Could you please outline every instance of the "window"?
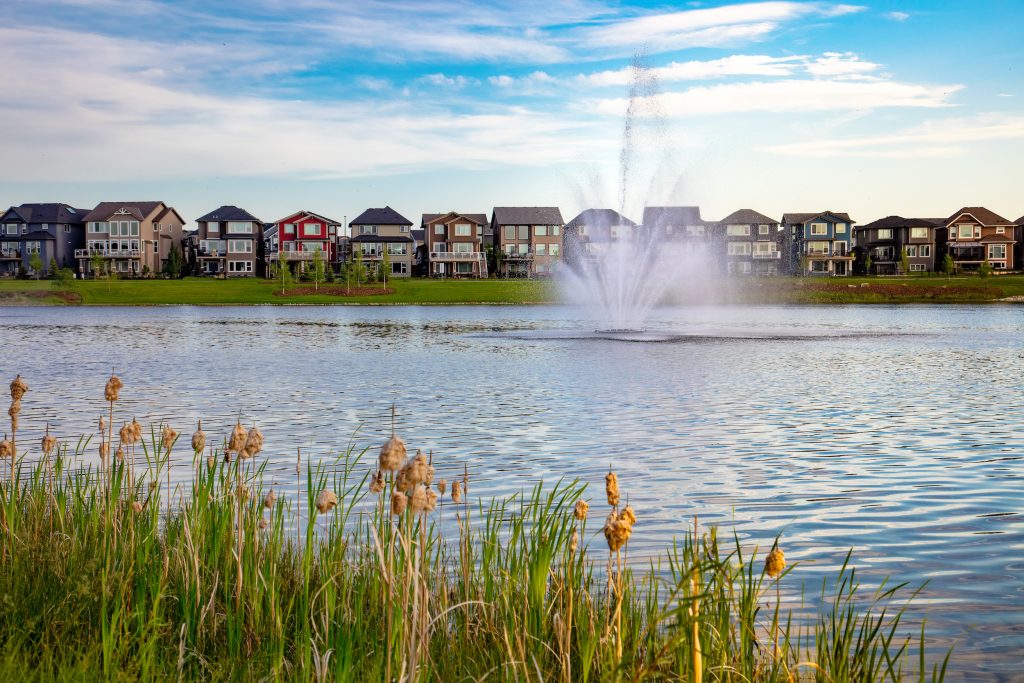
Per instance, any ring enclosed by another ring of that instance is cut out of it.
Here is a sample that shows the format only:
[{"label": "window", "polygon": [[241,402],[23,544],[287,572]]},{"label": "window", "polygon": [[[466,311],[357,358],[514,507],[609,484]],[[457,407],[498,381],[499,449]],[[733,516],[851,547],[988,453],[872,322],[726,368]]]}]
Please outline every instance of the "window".
[{"label": "window", "polygon": [[378,235],[378,225],[360,225],[359,228],[359,234],[364,235]]},{"label": "window", "polygon": [[968,238],[972,237],[974,230],[973,231],[974,226],[969,224],[960,224],[956,226],[957,233],[960,238]]},{"label": "window", "polygon": [[926,239],[928,236],[928,228],[924,227],[914,227],[910,229],[910,237],[913,239]]},{"label": "window", "polygon": [[408,251],[407,248],[407,244],[403,243],[389,243],[387,246],[387,250],[389,255],[407,255]]},{"label": "window", "polygon": [[436,224],[434,227],[434,235],[445,235],[445,226],[442,224]]},{"label": "window", "polygon": [[42,244],[38,241],[28,241],[24,243],[25,245],[25,252],[28,254],[40,254],[41,250],[40,245]]},{"label": "window", "polygon": [[252,240],[228,240],[228,253],[252,253]]},{"label": "window", "polygon": [[994,244],[988,246],[988,259],[999,259],[1001,260],[1006,258],[1006,244]]},{"label": "window", "polygon": [[517,244],[517,253],[520,255],[525,255],[529,253],[529,245],[525,244]]},{"label": "window", "polygon": [[812,255],[828,255],[830,252],[830,242],[824,241],[807,241],[807,249],[806,253]]},{"label": "window", "polygon": [[528,240],[530,235],[530,227],[526,225],[521,226],[517,226],[518,239],[523,240]]},{"label": "window", "polygon": [[845,234],[847,231],[847,223],[835,223],[835,230],[836,234]]},{"label": "window", "polygon": [[548,244],[549,255],[553,257],[558,257],[560,250],[560,248],[558,244]]},{"label": "window", "polygon": [[918,253],[919,257],[924,258],[929,258],[931,255],[931,245],[918,245]]},{"label": "window", "polygon": [[909,245],[905,247],[906,254],[908,258],[917,258],[918,254],[918,250],[916,245]]},{"label": "window", "polygon": [[750,232],[750,225],[727,225],[726,230],[726,235],[730,237],[749,236]]},{"label": "window", "polygon": [[974,236],[976,237],[980,237],[981,235],[981,227],[979,226],[975,226],[974,229]]},{"label": "window", "polygon": [[811,229],[810,235],[814,236],[823,236],[828,234],[828,223],[812,223],[810,227]]},{"label": "window", "polygon": [[251,222],[245,221],[233,221],[227,223],[227,232],[230,234],[251,234],[252,230],[252,226]]},{"label": "window", "polygon": [[754,243],[754,254],[771,255],[777,253],[776,246],[773,242],[762,241]]},{"label": "window", "polygon": [[285,223],[284,226],[284,231],[286,235],[295,235],[295,224],[291,223]]},{"label": "window", "polygon": [[743,274],[751,274],[751,263],[748,261],[744,261],[742,262],[738,262],[737,264],[739,268],[739,272]]},{"label": "window", "polygon": [[728,256],[749,256],[751,253],[751,244],[748,242],[731,242],[727,244]]},{"label": "window", "polygon": [[446,244],[443,242],[435,242],[433,246],[432,251],[437,252],[446,252]]},{"label": "window", "polygon": [[456,236],[472,236],[471,225],[467,224],[455,224],[455,232]]},{"label": "window", "polygon": [[207,221],[207,229],[208,233],[219,233],[220,227],[220,223],[216,221]]},{"label": "window", "polygon": [[18,229],[18,225],[10,223],[6,225],[6,235],[17,235],[19,231]]},{"label": "window", "polygon": [[452,251],[456,253],[473,253],[473,243],[465,242],[452,243]]},{"label": "window", "polygon": [[690,236],[703,236],[705,232],[704,225],[687,225],[685,229],[686,229],[686,234]]},{"label": "window", "polygon": [[550,227],[549,234],[552,236],[559,236],[561,227],[558,225],[553,225],[551,226]]},{"label": "window", "polygon": [[[44,223],[42,224],[41,225],[41,229],[44,230],[48,230],[50,224]],[[1002,232],[1002,230],[1000,227],[999,232]]]},{"label": "window", "polygon": [[893,238],[893,233],[892,229],[879,229],[877,232],[877,239],[882,240],[887,240]]},{"label": "window", "polygon": [[89,224],[89,231],[96,233],[109,233],[109,227],[108,223],[104,222],[94,222]]},{"label": "window", "polygon": [[[408,233],[410,230],[410,226],[404,225],[400,226],[399,227],[399,232],[402,233]],[[333,233],[333,228],[332,231]]]},{"label": "window", "polygon": [[758,227],[759,235],[766,235],[770,234],[770,225],[759,225]]},{"label": "window", "polygon": [[392,274],[397,275],[404,275],[408,273],[408,264],[403,261],[398,262],[394,262],[391,264],[392,270]]},{"label": "window", "polygon": [[548,232],[548,226],[544,225],[536,225],[534,232],[535,236],[547,236]]},{"label": "window", "polygon": [[545,256],[547,255],[547,244],[542,243],[536,245],[535,250],[536,255]]},{"label": "window", "polygon": [[505,225],[503,230],[505,240],[514,240],[516,237],[516,230],[515,226]]},{"label": "window", "polygon": [[920,272],[925,270],[926,268],[925,264],[918,263],[910,264],[909,268],[911,272]]},{"label": "window", "polygon": [[[1005,232],[1005,227],[1001,226],[997,226],[996,229],[996,233],[999,234],[1004,234]],[[44,230],[46,226],[44,224]]]},{"label": "window", "polygon": [[253,269],[253,265],[252,261],[228,261],[228,271],[234,273],[250,273]]},{"label": "window", "polygon": [[21,234],[23,235],[27,234],[27,224],[22,224],[21,227]]},{"label": "window", "polygon": [[312,237],[317,237],[321,236],[321,230],[322,224],[318,222],[316,223],[308,223],[303,225],[303,230],[302,232],[303,236]]},{"label": "window", "polygon": [[68,223],[63,226],[65,234],[66,233],[70,233],[71,231],[71,227]]}]

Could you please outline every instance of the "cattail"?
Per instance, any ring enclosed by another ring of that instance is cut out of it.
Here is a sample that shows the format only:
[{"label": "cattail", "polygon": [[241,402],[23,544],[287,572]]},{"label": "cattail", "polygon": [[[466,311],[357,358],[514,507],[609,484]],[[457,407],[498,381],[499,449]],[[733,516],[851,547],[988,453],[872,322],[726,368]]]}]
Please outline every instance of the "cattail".
[{"label": "cattail", "polygon": [[133,501],[132,506],[133,511],[137,514],[141,513],[143,509],[143,505],[140,501],[136,500],[137,501]]},{"label": "cattail", "polygon": [[427,504],[426,488],[421,484],[417,484],[414,488],[411,498],[409,500],[409,508],[413,514],[417,514],[425,512]]},{"label": "cattail", "polygon": [[109,449],[110,447],[108,442],[102,441],[99,446],[99,455],[102,461],[105,462],[109,456]]},{"label": "cattail", "polygon": [[605,476],[606,486],[606,492],[608,504],[614,507],[618,505],[620,501],[620,493],[616,475],[611,471]]},{"label": "cattail", "polygon": [[412,463],[408,462],[402,466],[395,478],[395,487],[396,489],[404,492],[409,490],[414,485],[410,479]]},{"label": "cattail", "polygon": [[57,445],[57,438],[49,434],[47,426],[47,434],[43,437],[41,445],[44,455],[49,456]]},{"label": "cattail", "polygon": [[191,440],[192,449],[195,453],[199,453],[205,449],[206,440],[206,436],[201,427],[201,421],[199,419],[197,429],[193,434]]},{"label": "cattail", "polygon": [[258,524],[259,529],[263,530],[267,528],[268,524],[266,518],[261,517]]},{"label": "cattail", "polygon": [[137,442],[141,440],[143,433],[142,426],[134,416],[132,421],[129,425],[131,429],[132,433],[132,439],[131,443]]},{"label": "cattail", "polygon": [[578,547],[579,537],[578,530],[574,529],[569,542],[569,547],[570,553],[575,553]]},{"label": "cattail", "polygon": [[21,410],[21,403],[20,399],[14,399],[11,404],[8,411],[8,415],[13,418],[20,414]]},{"label": "cattail", "polygon": [[773,579],[779,577],[786,567],[786,563],[784,553],[782,549],[776,545],[766,558],[765,567],[765,572]]},{"label": "cattail", "polygon": [[170,451],[179,433],[173,429],[169,425],[165,425],[162,432],[162,442],[165,450]]},{"label": "cattail", "polygon": [[244,459],[253,457],[262,451],[264,441],[262,433],[254,424],[247,434],[245,445],[241,455]]},{"label": "cattail", "polygon": [[439,493],[443,496],[447,491],[447,481],[443,478],[438,481],[438,489]]},{"label": "cattail", "polygon": [[10,394],[13,401],[19,401],[28,390],[28,386],[23,379],[22,380],[19,373],[14,380],[10,384]]},{"label": "cattail", "polygon": [[0,458],[14,458],[14,444],[5,436],[0,442]]},{"label": "cattail", "polygon": [[432,469],[426,456],[419,450],[417,454],[408,466],[408,473],[407,478],[410,484],[414,486],[421,484],[428,484],[428,477],[432,477]]},{"label": "cattail", "polygon": [[407,452],[406,446],[403,440],[397,436],[393,436],[385,442],[380,449],[379,464],[381,470],[392,472],[397,471],[403,464],[406,458]]},{"label": "cattail", "polygon": [[234,427],[229,438],[228,449],[226,450],[240,454],[242,450],[244,450],[247,438],[247,432],[239,420]]},{"label": "cattail", "polygon": [[382,472],[378,470],[371,475],[369,489],[371,493],[380,493],[385,489],[385,484]]},{"label": "cattail", "polygon": [[338,502],[337,496],[333,492],[326,490],[322,490],[318,495],[315,502],[317,508],[320,513],[325,513],[335,508]]},{"label": "cattail", "polygon": [[105,417],[101,416],[98,423],[98,431],[105,434],[107,425]]},{"label": "cattail", "polygon": [[208,468],[213,469],[215,466],[215,459],[213,455],[211,455],[207,457],[207,462]]},{"label": "cattail", "polygon": [[263,503],[265,508],[272,509],[276,503],[277,499],[277,495],[272,488],[265,496]]},{"label": "cattail", "polygon": [[426,501],[425,512],[433,512],[436,508],[438,500],[438,496],[437,492],[432,489],[427,488],[426,491]]},{"label": "cattail", "polygon": [[574,512],[574,516],[576,520],[581,521],[585,520],[587,517],[589,509],[589,503],[581,498],[575,505]]},{"label": "cattail", "polygon": [[634,526],[637,520],[634,510],[631,505],[626,505],[620,513],[619,516],[620,521],[627,523],[630,527]]},{"label": "cattail", "polygon": [[119,437],[121,443],[130,445],[134,443],[134,431],[129,423],[127,423],[122,426],[118,433]]},{"label": "cattail", "polygon": [[405,512],[408,502],[408,498],[406,494],[399,490],[392,491],[391,502],[391,515],[400,516]]},{"label": "cattail", "polygon": [[463,487],[464,485],[462,481],[457,480],[452,483],[452,491],[451,496],[452,500],[456,503],[461,503],[463,499]]},{"label": "cattail", "polygon": [[19,423],[19,418],[15,415],[10,417],[10,420],[12,432],[17,432]]},{"label": "cattail", "polygon": [[105,400],[112,402],[119,400],[119,393],[123,386],[123,382],[115,375],[112,374],[105,387],[104,394]]},{"label": "cattail", "polygon": [[610,550],[617,553],[628,541],[632,532],[632,527],[627,520],[613,512],[608,515],[603,531]]},{"label": "cattail", "polygon": [[249,487],[245,485],[239,485],[237,488],[237,494],[238,498],[242,501],[246,501],[250,498],[251,494]]},{"label": "cattail", "polygon": [[123,446],[119,445],[115,452],[115,456],[118,462],[124,462],[125,456],[125,450]]}]

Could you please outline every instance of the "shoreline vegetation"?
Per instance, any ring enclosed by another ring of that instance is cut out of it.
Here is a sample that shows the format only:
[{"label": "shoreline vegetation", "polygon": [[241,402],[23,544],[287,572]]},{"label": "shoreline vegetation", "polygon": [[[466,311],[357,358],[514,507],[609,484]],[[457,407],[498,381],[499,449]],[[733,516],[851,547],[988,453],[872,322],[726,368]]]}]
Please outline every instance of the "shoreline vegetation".
[{"label": "shoreline vegetation", "polygon": [[[0,305],[30,306],[65,305],[106,306],[193,305],[273,305],[292,304],[337,305],[520,305],[561,303],[556,283],[548,280],[438,280],[411,278],[389,280],[387,286],[370,284],[347,288],[344,284],[322,284],[316,289],[311,283],[296,283],[283,289],[272,281],[248,277],[223,280],[190,277],[176,280],[74,280],[64,283],[42,280],[0,280]],[[695,282],[687,292],[665,303],[683,304],[853,304],[938,303],[1024,303],[1024,275],[1005,275],[982,278],[977,276],[881,278],[798,278],[794,277],[706,280]]]},{"label": "shoreline vegetation", "polygon": [[[905,586],[884,585],[870,593],[859,586],[851,558],[824,583],[819,598],[807,598],[787,563],[779,537],[760,539],[763,552],[694,521],[683,523],[676,541],[646,567],[629,561],[630,541],[644,534],[644,511],[628,504],[629,483],[608,470],[602,494],[591,495],[582,482],[562,480],[502,500],[472,501],[472,472],[440,455],[415,453],[395,433],[374,453],[351,446],[339,455],[313,462],[300,451],[285,475],[295,488],[270,489],[263,435],[254,424],[207,433],[200,422],[190,439],[166,423],[145,428],[117,410],[124,384],[114,375],[97,395],[98,433],[72,441],[61,441],[53,424],[41,435],[18,431],[21,398],[29,388],[20,376],[11,383],[11,430],[0,444],[4,473],[0,494],[0,596],[0,678],[7,680],[193,680],[410,681],[491,680],[757,682],[943,680],[950,655],[926,656],[925,629],[906,624],[905,611],[916,592]],[[171,467],[191,472],[171,486]]]}]

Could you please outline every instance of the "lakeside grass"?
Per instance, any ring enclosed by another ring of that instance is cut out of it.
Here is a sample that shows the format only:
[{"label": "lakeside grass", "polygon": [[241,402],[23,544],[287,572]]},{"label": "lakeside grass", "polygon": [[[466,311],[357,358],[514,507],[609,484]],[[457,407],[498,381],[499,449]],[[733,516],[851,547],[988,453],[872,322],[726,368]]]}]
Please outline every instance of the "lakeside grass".
[{"label": "lakeside grass", "polygon": [[[178,280],[77,280],[68,292],[55,292],[47,280],[0,280],[0,305],[172,305],[337,304],[418,305],[475,304],[549,304],[561,301],[556,284],[547,280],[440,280],[413,278],[389,279],[386,293],[357,296],[330,294],[291,293],[284,297],[273,282],[257,278],[216,279],[191,277]],[[962,276],[947,278],[941,276],[821,278],[788,277],[700,280],[669,302],[681,304],[864,304],[925,303],[992,303],[1011,297],[1024,297],[1024,274],[988,277]],[[311,285],[301,282],[294,290],[307,290]],[[383,290],[380,284],[368,286]],[[327,285],[337,289],[344,285]]]},{"label": "lakeside grass", "polygon": [[[471,476],[459,463],[416,456],[394,437],[374,454],[354,448],[323,461],[296,460],[293,491],[267,491],[263,435],[238,423],[223,439],[197,432],[189,445],[166,425],[153,425],[147,438],[116,412],[121,383],[111,378],[102,407],[109,420],[93,437],[62,443],[16,432],[1,446],[17,451],[0,489],[0,675],[4,680],[597,681],[713,681],[742,682],[943,680],[948,658],[927,662],[924,629],[910,632],[901,622],[911,592],[901,585],[863,592],[849,563],[832,576],[813,606],[807,603],[773,538],[761,538],[762,553],[694,522],[683,524],[676,542],[646,568],[628,561],[630,538],[644,534],[644,510],[621,505],[630,485],[608,476],[603,496],[589,494],[582,482],[558,481],[506,499],[470,502]],[[172,488],[168,472],[184,463],[192,475]],[[84,464],[86,452],[106,452],[98,467]]]}]

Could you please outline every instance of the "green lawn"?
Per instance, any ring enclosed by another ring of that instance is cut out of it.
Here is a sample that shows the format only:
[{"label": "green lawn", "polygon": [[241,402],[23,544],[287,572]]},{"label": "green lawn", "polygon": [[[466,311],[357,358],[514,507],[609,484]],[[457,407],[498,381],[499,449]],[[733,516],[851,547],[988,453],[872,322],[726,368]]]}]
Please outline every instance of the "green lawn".
[{"label": "green lawn", "polygon": [[[174,304],[197,305],[297,304],[524,304],[558,302],[557,288],[549,281],[396,279],[388,282],[390,293],[364,296],[310,295],[279,296],[273,282],[252,278],[221,280],[202,278],[186,278],[181,280],[159,280],[77,281],[72,292],[62,296],[52,290],[50,281],[0,280],[0,305],[151,305]],[[901,303],[973,303],[992,302],[1011,297],[1024,297],[1024,275],[1005,275],[982,279],[976,276],[953,277],[927,276],[903,278],[798,278],[741,279],[704,281],[690,285],[674,303],[822,304]]]}]

